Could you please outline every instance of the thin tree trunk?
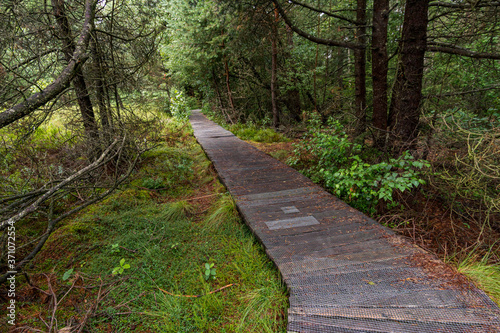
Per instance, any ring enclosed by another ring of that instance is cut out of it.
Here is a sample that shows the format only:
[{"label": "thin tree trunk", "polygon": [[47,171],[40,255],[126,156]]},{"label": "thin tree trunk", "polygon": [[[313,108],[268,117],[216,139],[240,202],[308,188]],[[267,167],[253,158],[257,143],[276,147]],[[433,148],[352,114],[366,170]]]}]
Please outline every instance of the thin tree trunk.
[{"label": "thin tree trunk", "polygon": [[388,11],[389,13],[389,0],[374,0],[373,9],[372,53],[372,70],[373,92],[373,112],[372,123],[375,130],[375,145],[381,149],[385,148],[385,139],[387,131],[387,78],[388,66],[387,43]]},{"label": "thin tree trunk", "polygon": [[232,119],[228,113],[226,111],[223,101],[220,91],[218,82],[217,77],[215,71],[215,69],[212,69],[212,73],[214,85],[217,97],[220,107],[221,110],[225,118],[227,123],[235,124],[234,123]]},{"label": "thin tree trunk", "polygon": [[222,97],[220,91],[218,82],[215,71],[216,70],[212,69],[212,74],[214,85],[215,90],[218,102],[219,102],[219,106],[222,110],[224,107],[224,105]]},{"label": "thin tree trunk", "polygon": [[[226,85],[228,97],[229,106],[230,106],[232,113],[233,116],[236,116],[236,111],[233,99],[232,92],[230,85],[229,68],[227,57],[225,53],[225,45],[224,41],[222,41],[221,48],[224,54],[223,57],[224,68],[226,81]],[[222,31],[220,35],[224,35],[224,31]]]},{"label": "thin tree trunk", "polygon": [[[114,29],[114,18],[116,2],[113,0],[112,5],[110,27],[109,46],[111,58],[112,66],[113,70],[116,68],[116,64],[114,52],[114,44],[113,42],[114,38],[112,34]],[[116,113],[116,117],[119,123],[121,122],[121,108],[122,105],[119,95],[117,82],[118,80],[115,76],[113,85],[112,84],[115,101]]]},{"label": "thin tree trunk", "polygon": [[338,103],[337,107],[339,110],[343,109],[344,105],[342,95],[345,88],[344,81],[344,70],[346,61],[346,59],[348,63],[348,55],[349,49],[339,48],[338,47],[337,64],[336,76],[337,78],[337,83],[339,90],[338,99]]},{"label": "thin tree trunk", "polygon": [[[89,139],[92,151],[90,154],[94,156],[99,154],[98,142],[99,144],[99,136],[98,127],[96,122],[92,103],[88,91],[83,72],[81,67],[78,67],[75,77],[72,82],[76,93],[77,99],[80,109],[87,138]],[[68,63],[72,60],[72,56],[75,51],[75,45],[69,23],[64,8],[65,4],[65,0],[52,0],[53,11],[59,30],[59,34],[63,44],[63,52]]]},{"label": "thin tree trunk", "polygon": [[[355,112],[358,123],[357,125],[356,132],[358,135],[363,133],[366,128],[366,52],[365,47],[361,49],[354,49],[355,65],[354,71],[355,77]],[[366,45],[366,0],[357,0],[357,10],[356,14],[357,20],[356,37],[358,44]]]},{"label": "thin tree trunk", "polygon": [[[286,95],[284,99],[284,103],[294,120],[298,122],[302,121],[301,115],[302,111],[301,110],[301,98],[299,90],[297,88],[287,90]],[[290,57],[290,53],[294,47],[293,36],[293,32],[290,27],[286,26],[287,41],[288,47],[285,52],[284,57]],[[295,76],[288,79],[295,85],[297,80]],[[296,74],[296,68],[290,69]]]},{"label": "thin tree trunk", "polygon": [[[317,85],[317,70],[318,64],[319,48],[320,44],[316,44],[315,62],[313,74],[313,88],[314,104],[314,108],[316,112],[319,112],[318,102]],[[320,36],[321,15],[318,15],[317,35]],[[318,9],[320,6],[319,0],[317,2]],[[323,115],[320,113],[322,117],[323,119]]]},{"label": "thin tree trunk", "polygon": [[277,53],[278,55],[277,44],[278,35],[277,26],[279,15],[277,9],[275,9],[275,20],[272,24],[271,43],[272,48],[271,71],[271,97],[272,105],[273,123],[273,127],[276,128],[279,126],[279,112],[277,104],[277,89],[276,85],[277,81]]},{"label": "thin tree trunk", "polygon": [[91,48],[94,58],[94,70],[95,80],[96,98],[98,103],[99,111],[99,115],[103,134],[106,140],[112,135],[110,125],[108,112],[106,103],[104,85],[104,75],[105,77],[104,68],[102,65],[102,58],[98,43],[97,37],[94,33],[93,37],[92,48]]},{"label": "thin tree trunk", "polygon": [[231,87],[230,88],[229,69],[228,62],[226,56],[224,56],[225,78],[226,76],[226,86],[228,94],[228,98],[229,104],[231,108],[233,116],[234,115],[236,115],[236,113],[233,99]]},{"label": "thin tree trunk", "polygon": [[399,46],[400,56],[397,74],[392,96],[389,118],[391,134],[391,147],[399,150],[395,153],[400,153],[405,150],[415,150],[420,113],[420,104],[422,96],[422,84],[424,64],[424,57],[426,49],[426,37],[428,18],[428,6],[429,0],[407,0],[406,4],[402,34],[402,38]]}]

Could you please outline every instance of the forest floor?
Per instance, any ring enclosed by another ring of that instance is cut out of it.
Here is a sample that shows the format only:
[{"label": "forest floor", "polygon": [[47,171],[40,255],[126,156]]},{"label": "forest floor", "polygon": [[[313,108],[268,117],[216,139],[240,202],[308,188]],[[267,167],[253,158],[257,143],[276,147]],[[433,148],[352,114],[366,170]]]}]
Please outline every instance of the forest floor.
[{"label": "forest floor", "polygon": [[[261,246],[240,219],[232,200],[218,180],[212,166],[191,134],[189,127],[172,121],[167,127],[158,147],[145,153],[139,166],[125,186],[101,202],[68,219],[56,230],[33,262],[17,280],[17,314],[15,327],[6,326],[4,315],[1,320],[2,331],[21,332],[233,332],[284,332],[286,328],[287,291],[274,265],[266,256]],[[19,245],[27,241],[23,238],[36,231],[36,220],[17,224]],[[1,290],[0,297],[7,297]]]}]

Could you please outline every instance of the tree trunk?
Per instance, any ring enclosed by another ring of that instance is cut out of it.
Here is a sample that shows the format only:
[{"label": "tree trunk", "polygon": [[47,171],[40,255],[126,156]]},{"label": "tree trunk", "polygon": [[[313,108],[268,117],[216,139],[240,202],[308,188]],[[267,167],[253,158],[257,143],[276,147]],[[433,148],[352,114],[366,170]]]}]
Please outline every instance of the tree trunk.
[{"label": "tree trunk", "polygon": [[82,117],[85,130],[88,139],[92,140],[91,145],[93,147],[97,147],[99,142],[99,134],[98,127],[96,122],[92,104],[85,80],[82,72],[77,74],[72,83],[75,90],[76,95]]},{"label": "tree trunk", "polygon": [[381,149],[385,148],[385,139],[387,131],[387,78],[388,66],[387,43],[388,14],[389,10],[389,0],[374,0],[373,9],[372,53],[372,70],[373,92],[373,112],[372,123],[375,130],[375,145]]},{"label": "tree trunk", "polygon": [[95,81],[96,97],[98,103],[99,111],[99,116],[103,133],[103,135],[106,139],[110,138],[112,134],[111,131],[109,117],[106,102],[106,98],[104,87],[105,86],[104,81],[105,76],[102,58],[98,43],[97,37],[94,33],[92,47],[91,49],[93,54],[94,60],[94,69]]},{"label": "tree trunk", "polygon": [[391,146],[396,153],[400,153],[405,150],[411,149],[415,149],[417,136],[420,113],[420,105],[422,94],[422,84],[424,64],[424,57],[426,49],[426,37],[428,18],[428,8],[429,0],[407,0],[406,4],[402,34],[402,38],[399,47],[400,55],[395,85],[393,90],[389,116],[389,124],[391,132]]},{"label": "tree trunk", "polygon": [[215,90],[218,102],[219,102],[219,106],[222,110],[224,107],[224,105],[223,100],[221,95],[217,78],[215,71],[215,69],[212,69],[212,76]]},{"label": "tree trunk", "polygon": [[230,85],[229,74],[229,69],[228,62],[226,56],[224,56],[224,64],[226,81],[226,85],[228,96],[228,101],[232,111],[232,115],[235,116],[236,114],[236,112],[233,99],[232,92]]},{"label": "tree trunk", "polygon": [[[361,49],[354,49],[355,65],[354,71],[355,77],[355,112],[358,123],[356,130],[358,135],[363,133],[366,129],[366,54],[365,47]],[[366,46],[366,0],[357,0],[357,13],[356,11],[357,22],[356,35],[357,43]]]},{"label": "tree trunk", "polygon": [[348,53],[349,49],[341,48],[337,48],[337,58],[336,67],[337,65],[336,74],[336,84],[338,88],[338,93],[336,102],[335,106],[338,110],[342,110],[344,107],[343,92],[345,88],[344,80],[345,76],[345,65],[349,58]]},{"label": "tree trunk", "polygon": [[271,62],[271,95],[272,107],[273,123],[273,127],[276,128],[279,126],[279,112],[277,102],[277,86],[276,88],[277,80],[277,56],[278,52],[277,47],[278,32],[277,25],[279,17],[279,12],[275,8],[275,20],[276,21],[272,22],[271,35],[272,57]]},{"label": "tree trunk", "polygon": [[[82,68],[78,67],[75,77],[72,82],[74,87],[83,121],[85,132],[93,151],[90,155],[98,155],[99,153],[98,145],[99,141],[99,134],[92,105],[83,73]],[[76,48],[71,31],[70,25],[64,9],[65,4],[65,0],[52,0],[53,11],[59,30],[59,37],[61,38],[63,45],[63,52],[68,63],[70,63]]]},{"label": "tree trunk", "polygon": [[[284,100],[285,105],[289,112],[291,116],[296,122],[300,122],[302,119],[301,100],[300,91],[296,88],[287,90]],[[286,30],[288,48],[285,49],[285,53],[284,57],[290,57],[290,54],[294,47],[293,36],[293,31],[287,25]],[[297,80],[294,75],[294,77],[288,79],[294,84],[296,84]],[[291,70],[295,73],[297,69],[293,68]]]}]

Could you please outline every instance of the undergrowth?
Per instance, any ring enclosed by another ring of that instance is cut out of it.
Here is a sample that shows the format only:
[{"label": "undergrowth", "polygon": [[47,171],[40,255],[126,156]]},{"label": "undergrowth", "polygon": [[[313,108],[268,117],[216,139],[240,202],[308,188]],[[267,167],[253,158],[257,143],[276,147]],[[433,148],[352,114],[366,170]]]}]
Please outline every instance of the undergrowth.
[{"label": "undergrowth", "polygon": [[[189,135],[189,127],[173,122],[169,127],[171,131],[164,134],[165,142],[145,155],[140,168],[132,176],[130,183],[121,190],[69,220],[53,234],[31,268],[26,271],[30,284],[24,282],[19,286],[18,325],[24,329],[34,329],[56,332],[63,329],[78,329],[82,327],[89,332],[141,332],[284,332],[286,328],[287,293],[277,271],[251,233],[241,221],[231,198],[216,180],[210,164],[200,148]],[[204,275],[206,265],[215,268],[212,278],[205,280]]]},{"label": "undergrowth", "polygon": [[330,119],[327,126],[322,125],[319,117],[313,117],[310,121],[308,130],[301,141],[294,145],[294,155],[288,159],[287,163],[297,169],[315,182],[319,183],[355,208],[373,216],[382,208],[395,208],[398,204],[394,197],[396,192],[401,193],[416,188],[425,183],[421,175],[421,170],[430,166],[427,161],[416,160],[406,152],[397,158],[387,158],[380,160],[382,156],[377,156],[376,152],[350,140],[340,122]]},{"label": "undergrowth", "polygon": [[243,140],[249,140],[257,142],[267,143],[284,142],[289,140],[283,135],[273,130],[274,129],[259,126],[253,123],[249,123],[247,124],[238,124],[227,126],[228,130],[229,130],[238,137]]}]

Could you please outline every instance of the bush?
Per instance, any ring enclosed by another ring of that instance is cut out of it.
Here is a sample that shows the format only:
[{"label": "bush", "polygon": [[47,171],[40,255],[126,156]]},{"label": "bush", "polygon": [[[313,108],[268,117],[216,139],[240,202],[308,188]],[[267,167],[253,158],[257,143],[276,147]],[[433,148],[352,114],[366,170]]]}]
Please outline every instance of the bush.
[{"label": "bush", "polygon": [[174,90],[171,98],[170,99],[170,111],[173,116],[178,119],[183,120],[187,120],[189,116],[190,112],[190,107],[188,101],[184,96],[183,92],[182,91]]},{"label": "bush", "polygon": [[491,118],[474,117],[467,113],[451,110],[455,112],[444,115],[437,123],[436,148],[436,164],[439,168],[433,181],[436,189],[444,194],[453,210],[468,218],[498,227],[500,220],[500,125],[498,113],[491,112]]},{"label": "bush", "polygon": [[374,214],[376,206],[381,200],[390,206],[395,205],[393,196],[395,191],[403,192],[425,183],[420,177],[420,170],[431,165],[427,161],[415,160],[407,151],[397,158],[390,158],[387,162],[375,163],[368,163],[362,159],[362,146],[351,142],[342,125],[337,121],[329,120],[329,126],[325,128],[314,118],[305,137],[300,143],[295,145],[294,156],[288,160],[288,164],[297,168],[314,181],[322,184],[340,198],[349,203],[354,207],[370,214]]}]

